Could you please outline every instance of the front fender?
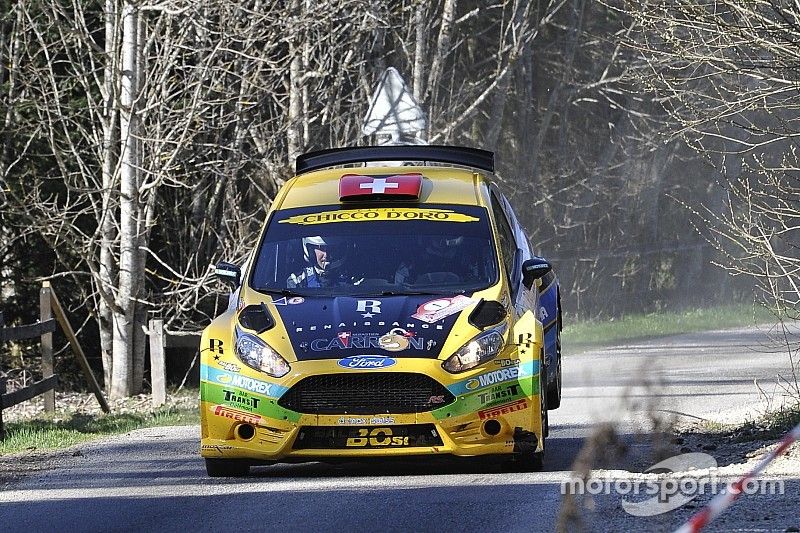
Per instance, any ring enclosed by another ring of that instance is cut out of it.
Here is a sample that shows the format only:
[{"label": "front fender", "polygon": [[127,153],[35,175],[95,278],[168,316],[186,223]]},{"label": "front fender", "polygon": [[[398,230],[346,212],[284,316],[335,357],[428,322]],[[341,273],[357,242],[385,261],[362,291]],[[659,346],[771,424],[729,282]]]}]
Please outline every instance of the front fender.
[{"label": "front fender", "polygon": [[201,391],[201,407],[200,412],[202,437],[207,437],[208,428],[207,419],[209,415],[208,409],[202,408],[203,402],[207,400],[203,383],[208,381],[208,368],[223,368],[229,364],[238,366],[234,351],[233,329],[235,310],[230,308],[217,317],[203,330],[200,343],[200,369]]},{"label": "front fender", "polygon": [[523,361],[537,360],[540,356],[544,343],[542,323],[536,317],[532,311],[527,310],[513,326],[511,336],[511,342],[515,344],[518,348],[519,358]]}]

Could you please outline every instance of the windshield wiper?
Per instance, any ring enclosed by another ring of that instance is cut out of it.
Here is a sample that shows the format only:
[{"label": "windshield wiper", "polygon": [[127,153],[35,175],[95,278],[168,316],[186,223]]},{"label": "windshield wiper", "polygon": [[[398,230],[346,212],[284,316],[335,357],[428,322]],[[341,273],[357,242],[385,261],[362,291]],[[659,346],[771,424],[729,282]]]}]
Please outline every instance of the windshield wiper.
[{"label": "windshield wiper", "polygon": [[417,291],[413,290],[402,290],[400,291],[382,291],[380,296],[394,296],[417,295],[439,295],[460,294],[464,294],[465,290],[439,291],[421,290]]},{"label": "windshield wiper", "polygon": [[285,297],[307,296],[307,294],[296,292],[290,289],[280,289],[260,288],[255,289],[259,292],[271,295],[279,295]]}]

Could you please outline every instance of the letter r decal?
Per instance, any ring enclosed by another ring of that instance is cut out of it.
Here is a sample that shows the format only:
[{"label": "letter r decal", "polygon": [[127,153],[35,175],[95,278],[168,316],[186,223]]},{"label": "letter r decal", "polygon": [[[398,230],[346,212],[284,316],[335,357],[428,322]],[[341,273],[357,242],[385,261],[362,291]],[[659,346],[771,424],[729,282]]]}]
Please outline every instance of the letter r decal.
[{"label": "letter r decal", "polygon": [[223,349],[223,343],[221,340],[212,338],[209,342],[210,345],[209,348],[212,352],[216,352],[220,354],[224,354]]}]

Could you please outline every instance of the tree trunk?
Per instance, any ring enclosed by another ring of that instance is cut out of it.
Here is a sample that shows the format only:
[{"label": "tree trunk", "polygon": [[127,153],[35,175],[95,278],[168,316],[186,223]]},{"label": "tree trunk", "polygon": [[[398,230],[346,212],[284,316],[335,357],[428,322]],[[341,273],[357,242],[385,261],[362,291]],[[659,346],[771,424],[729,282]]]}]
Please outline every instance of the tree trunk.
[{"label": "tree trunk", "polygon": [[424,97],[425,77],[423,72],[425,63],[426,45],[426,2],[418,1],[415,10],[414,20],[415,28],[415,46],[414,50],[413,81],[413,95],[416,101],[421,103]]},{"label": "tree trunk", "polygon": [[[290,41],[289,52],[291,58],[289,72],[289,97],[287,138],[288,154],[288,165],[292,166],[302,151],[302,111],[303,107],[302,98],[302,56],[303,50],[300,34],[296,31]],[[293,0],[292,5],[292,20],[299,21],[300,17],[300,0]]]},{"label": "tree trunk", "polygon": [[573,0],[573,25],[570,29],[569,37],[566,42],[563,65],[561,72],[561,78],[550,92],[548,103],[545,107],[545,111],[538,128],[538,132],[532,151],[534,159],[531,176],[534,183],[539,183],[540,162],[538,157],[547,138],[552,120],[559,109],[559,105],[570,105],[564,102],[561,94],[567,82],[567,77],[572,69],[578,47],[579,41],[583,34],[583,17],[585,4],[585,0]]},{"label": "tree trunk", "polygon": [[130,395],[133,389],[133,349],[134,337],[133,332],[137,291],[136,283],[138,263],[137,257],[138,231],[138,172],[139,164],[135,134],[136,128],[135,99],[137,64],[137,13],[132,3],[124,1],[122,15],[123,32],[122,43],[122,88],[120,98],[120,136],[121,144],[120,167],[120,258],[117,300],[117,308],[113,313],[114,328],[112,381],[110,393],[111,397],[125,397]]},{"label": "tree trunk", "polygon": [[107,0],[105,12],[105,45],[106,61],[104,69],[103,91],[104,105],[102,160],[102,181],[103,189],[99,273],[98,283],[101,294],[98,300],[98,323],[104,383],[107,392],[109,392],[112,380],[113,356],[113,323],[112,308],[106,295],[113,295],[112,288],[115,284],[116,272],[112,248],[115,240],[116,207],[113,203],[112,193],[115,189],[115,176],[118,153],[118,111],[119,77],[117,45],[118,41],[118,7],[117,0]]},{"label": "tree trunk", "polygon": [[151,215],[156,193],[154,189],[149,189],[146,205],[143,201],[141,191],[144,184],[144,173],[140,170],[143,159],[143,143],[141,139],[138,96],[142,88],[144,72],[146,72],[144,53],[145,29],[144,18],[137,14],[134,50],[136,54],[133,81],[133,98],[131,111],[133,140],[135,144],[136,170],[134,174],[136,182],[136,227],[134,255],[136,260],[132,278],[133,318],[132,374],[131,395],[139,394],[142,390],[144,375],[145,348],[147,340],[146,335],[147,309],[139,300],[144,291],[148,236],[152,221]]},{"label": "tree trunk", "polygon": [[451,36],[454,18],[457,5],[457,0],[445,0],[442,14],[440,30],[438,37],[436,50],[431,61],[430,73],[428,78],[426,96],[425,101],[419,101],[420,105],[424,105],[427,101],[429,111],[428,134],[432,131],[436,110],[435,109],[436,98],[438,93],[438,87],[446,56],[450,49]]},{"label": "tree trunk", "polygon": [[511,74],[507,74],[499,83],[492,99],[490,114],[488,118],[488,123],[484,125],[485,137],[484,146],[486,150],[492,151],[496,151],[502,128],[504,112],[508,95],[511,78]]}]

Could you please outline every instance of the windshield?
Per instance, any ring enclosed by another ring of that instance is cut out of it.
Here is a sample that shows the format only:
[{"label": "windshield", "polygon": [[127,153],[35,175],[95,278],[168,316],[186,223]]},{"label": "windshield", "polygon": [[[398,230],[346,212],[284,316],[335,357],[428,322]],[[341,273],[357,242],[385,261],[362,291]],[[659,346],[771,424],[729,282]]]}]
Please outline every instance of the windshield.
[{"label": "windshield", "polygon": [[250,281],[252,287],[261,292],[276,292],[285,294],[342,296],[365,295],[464,293],[485,289],[497,282],[497,263],[486,209],[474,206],[450,205],[427,205],[423,207],[350,208],[334,205],[281,210],[274,213],[262,242]]}]

